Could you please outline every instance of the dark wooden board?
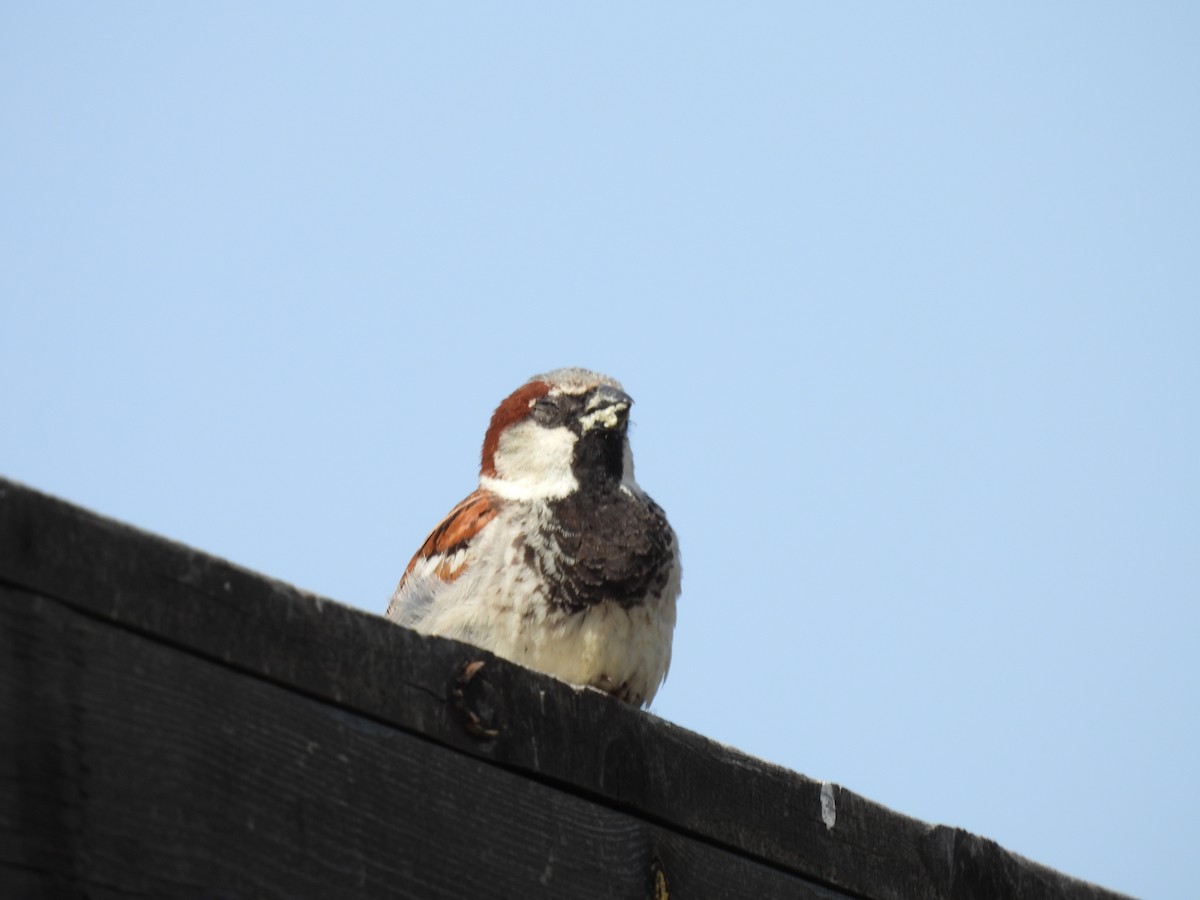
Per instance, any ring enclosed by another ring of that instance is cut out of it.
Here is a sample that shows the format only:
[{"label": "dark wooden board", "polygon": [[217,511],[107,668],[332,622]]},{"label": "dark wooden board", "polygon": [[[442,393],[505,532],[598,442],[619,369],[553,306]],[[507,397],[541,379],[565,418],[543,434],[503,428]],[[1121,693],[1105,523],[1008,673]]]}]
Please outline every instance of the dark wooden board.
[{"label": "dark wooden board", "polygon": [[20,728],[5,728],[0,747],[0,897],[47,895],[286,898],[321,897],[528,897],[651,898],[658,878],[675,898],[790,896],[810,900],[844,897],[753,861],[352,713],[73,611],[57,601],[0,587],[0,711]]},{"label": "dark wooden board", "polygon": [[[581,691],[451,641],[420,636],[380,618],[310,595],[185,547],[108,520],[14,484],[0,480],[0,582],[55,598],[80,612],[389,725],[663,825],[845,891],[878,900],[981,896],[1034,898],[1096,898],[1120,896],[1006,852],[994,843],[958,829],[929,825],[898,814],[840,787],[830,786],[837,814],[832,829],[822,820],[821,783],[745,755],[591,691]],[[478,659],[487,663],[459,703],[450,700],[463,663]]]}]

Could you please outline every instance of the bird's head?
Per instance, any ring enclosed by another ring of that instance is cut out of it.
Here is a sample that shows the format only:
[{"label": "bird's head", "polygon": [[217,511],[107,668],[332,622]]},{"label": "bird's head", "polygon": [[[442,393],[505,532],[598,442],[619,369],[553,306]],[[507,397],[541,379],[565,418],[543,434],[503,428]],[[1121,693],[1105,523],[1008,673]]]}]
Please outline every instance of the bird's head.
[{"label": "bird's head", "polygon": [[495,410],[483,444],[480,486],[508,500],[559,499],[579,489],[633,483],[633,467],[627,434],[629,411],[633,401],[614,378],[579,368],[565,368],[535,376],[507,397]]}]

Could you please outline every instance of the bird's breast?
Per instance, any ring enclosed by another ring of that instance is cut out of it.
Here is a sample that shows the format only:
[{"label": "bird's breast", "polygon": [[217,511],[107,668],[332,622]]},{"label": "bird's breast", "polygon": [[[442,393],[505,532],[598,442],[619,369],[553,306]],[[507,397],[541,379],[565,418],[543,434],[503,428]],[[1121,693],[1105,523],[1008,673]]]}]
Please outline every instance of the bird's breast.
[{"label": "bird's breast", "polygon": [[608,601],[628,610],[662,595],[675,560],[675,537],[662,511],[653,501],[616,488],[600,492],[577,492],[549,504],[551,514],[544,522],[540,552],[529,552],[527,563],[541,570],[552,587],[551,604],[568,611],[579,611]]}]

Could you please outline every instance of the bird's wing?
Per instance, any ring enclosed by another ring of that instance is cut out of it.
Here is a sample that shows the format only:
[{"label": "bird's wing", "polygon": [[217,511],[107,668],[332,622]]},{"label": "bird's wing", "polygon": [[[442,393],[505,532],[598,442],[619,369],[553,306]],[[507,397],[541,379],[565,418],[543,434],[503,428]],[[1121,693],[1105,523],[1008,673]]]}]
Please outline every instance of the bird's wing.
[{"label": "bird's wing", "polygon": [[499,514],[495,498],[489,493],[481,489],[475,491],[454,507],[432,531],[410,561],[394,593],[388,609],[388,617],[406,624],[415,624],[422,619],[432,600],[438,584],[452,582],[466,569],[467,552],[476,535]]}]

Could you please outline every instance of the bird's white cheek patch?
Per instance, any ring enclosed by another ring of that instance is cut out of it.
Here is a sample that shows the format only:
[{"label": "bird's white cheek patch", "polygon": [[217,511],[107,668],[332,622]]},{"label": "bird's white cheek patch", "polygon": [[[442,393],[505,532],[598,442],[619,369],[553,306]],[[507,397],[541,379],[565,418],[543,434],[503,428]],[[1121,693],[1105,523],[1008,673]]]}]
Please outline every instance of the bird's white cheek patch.
[{"label": "bird's white cheek patch", "polygon": [[627,437],[624,442],[623,451],[623,475],[621,484],[624,491],[639,496],[643,493],[634,476],[634,465],[629,441]]},{"label": "bird's white cheek patch", "polygon": [[568,495],[579,486],[571,467],[576,436],[567,428],[546,428],[528,421],[523,421],[511,426],[501,435],[495,458],[497,477],[480,479],[483,486],[503,497],[514,499],[556,498]]}]

